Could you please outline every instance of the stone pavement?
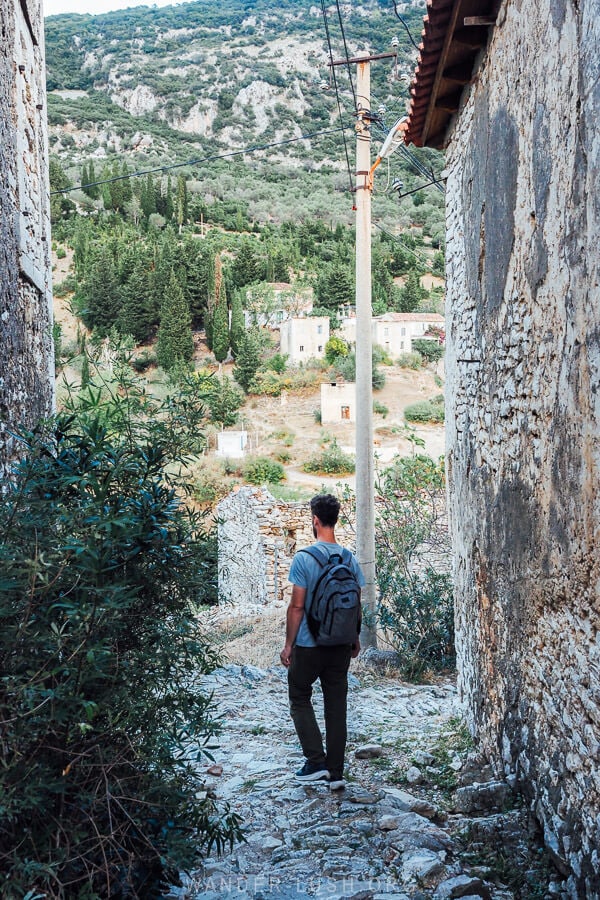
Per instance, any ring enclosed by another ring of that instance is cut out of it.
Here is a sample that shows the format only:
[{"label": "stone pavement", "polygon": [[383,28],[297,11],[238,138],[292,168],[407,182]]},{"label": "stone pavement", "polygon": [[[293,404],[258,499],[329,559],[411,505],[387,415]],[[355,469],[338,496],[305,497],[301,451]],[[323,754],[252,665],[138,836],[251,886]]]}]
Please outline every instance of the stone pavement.
[{"label": "stone pavement", "polygon": [[[483,815],[499,803],[506,806],[511,787],[491,780],[470,758],[450,750],[440,769],[440,741],[456,732],[459,712],[455,685],[450,681],[434,685],[412,685],[370,673],[350,677],[347,789],[331,793],[326,783],[297,784],[292,775],[304,762],[288,711],[286,673],[281,666],[265,670],[231,664],[202,679],[206,690],[213,692],[224,724],[214,765],[207,761],[205,789],[243,816],[246,841],[220,857],[210,855],[202,870],[187,878],[168,896],[196,900],[304,900],[311,898],[375,900],[475,897],[504,900],[516,897],[562,897],[560,884],[540,881],[534,893],[515,893],[490,878],[491,869],[473,863],[473,850],[502,840],[513,859],[520,853],[527,864],[523,811]],[[446,773],[466,772],[461,797],[453,800],[433,787]],[[474,820],[477,825],[473,846],[463,840]],[[316,713],[322,722],[322,699],[318,687],[315,692]],[[468,785],[480,777],[484,784]],[[536,870],[531,879],[542,878]]]}]

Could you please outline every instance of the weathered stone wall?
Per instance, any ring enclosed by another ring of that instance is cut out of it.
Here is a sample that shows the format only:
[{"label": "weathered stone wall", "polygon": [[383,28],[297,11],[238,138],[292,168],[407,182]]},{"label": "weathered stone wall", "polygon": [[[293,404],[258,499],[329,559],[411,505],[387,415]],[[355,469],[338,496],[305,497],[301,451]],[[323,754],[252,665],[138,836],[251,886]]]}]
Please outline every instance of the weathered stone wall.
[{"label": "weathered stone wall", "polygon": [[452,135],[447,164],[448,292],[447,371],[448,383],[447,454],[453,542],[456,556],[457,627],[461,693],[467,699],[470,722],[499,769],[518,775],[558,862],[569,872],[572,897],[600,897],[600,478],[600,191],[600,0],[542,0],[533,6],[523,0],[504,2],[488,51]]},{"label": "weathered stone wall", "polygon": [[0,484],[6,475],[10,462],[18,451],[10,432],[20,424],[30,426],[51,411],[53,399],[53,357],[51,327],[49,203],[43,26],[41,5],[35,0],[8,0],[0,4],[0,368]]},{"label": "weathered stone wall", "polygon": [[[314,543],[309,502],[296,502],[292,503],[276,500],[266,489],[245,486],[227,496],[217,507],[219,596],[221,604],[231,604],[236,612],[254,614],[268,607],[282,606],[288,603],[292,591],[287,578],[295,551]],[[346,533],[340,523],[336,528],[336,535],[339,541],[353,549],[353,536]]]}]

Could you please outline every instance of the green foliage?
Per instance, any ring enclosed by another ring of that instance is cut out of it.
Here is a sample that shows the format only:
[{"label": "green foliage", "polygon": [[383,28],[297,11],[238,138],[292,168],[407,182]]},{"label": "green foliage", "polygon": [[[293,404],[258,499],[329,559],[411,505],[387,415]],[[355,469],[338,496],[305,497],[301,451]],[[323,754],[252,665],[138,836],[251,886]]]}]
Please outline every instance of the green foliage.
[{"label": "green foliage", "polygon": [[338,261],[328,267],[324,268],[318,278],[315,290],[316,300],[319,306],[329,310],[335,311],[342,305],[347,305],[355,303],[355,293],[353,272],[350,263],[345,263]]},{"label": "green foliage", "polygon": [[405,284],[400,292],[399,307],[399,311],[404,312],[413,312],[418,308],[421,301],[426,294],[421,284],[420,275],[417,269],[412,268],[409,272]]},{"label": "green foliage", "polygon": [[236,423],[238,411],[244,402],[244,393],[234,385],[233,380],[224,374],[221,378],[215,375],[207,379],[205,387],[206,395],[206,401],[210,411],[210,418],[215,424],[230,427]]},{"label": "green foliage", "polygon": [[404,411],[404,416],[406,420],[410,422],[433,423],[443,423],[445,419],[445,412],[443,398],[442,401],[419,401],[406,407]]},{"label": "green foliage", "polygon": [[405,573],[393,579],[393,591],[388,588],[387,601],[379,606],[378,617],[389,641],[397,651],[403,676],[409,679],[417,678],[426,670],[438,671],[452,666],[455,660],[454,639],[454,614],[452,580],[448,574],[436,572],[428,567],[423,573]]},{"label": "green foliage", "polygon": [[190,318],[189,308],[181,288],[172,271],[164,298],[156,348],[157,357],[160,364],[167,372],[179,363],[191,360],[194,346],[190,325]]},{"label": "green foliage", "polygon": [[233,371],[233,377],[246,393],[250,390],[251,385],[260,365],[260,356],[259,343],[256,334],[251,331],[245,333],[240,343],[238,353]]},{"label": "green foliage", "polygon": [[244,478],[249,484],[261,485],[269,483],[278,483],[285,479],[285,472],[281,463],[272,460],[267,457],[249,457],[246,461],[244,467]]},{"label": "green foliage", "polygon": [[442,669],[452,664],[454,657],[453,643],[454,639],[452,583],[449,575],[450,551],[446,517],[445,477],[443,460],[435,461],[426,455],[399,458],[379,476],[375,489],[380,499],[376,519],[376,550],[377,576],[380,599],[378,618],[385,629],[387,638],[398,652],[405,677],[416,678],[426,671]]},{"label": "green foliage", "polygon": [[55,373],[60,368],[62,359],[62,327],[59,322],[54,321],[52,328],[52,334],[54,350],[54,359]]},{"label": "green foliage", "polygon": [[207,584],[215,567],[214,537],[209,540],[202,520],[183,505],[168,474],[181,463],[181,408],[169,404],[150,415],[145,401],[121,367],[119,381],[108,395],[90,388],[46,429],[23,437],[23,458],[9,490],[0,497],[0,725],[0,789],[4,809],[0,822],[0,892],[7,897],[25,896],[30,891],[50,896],[158,896],[180,868],[196,864],[200,850],[229,845],[240,836],[238,818],[209,798],[199,799],[203,779],[197,767],[216,731],[211,702],[197,687],[198,673],[211,669],[217,657],[198,625],[195,605],[208,599]]},{"label": "green foliage", "polygon": [[347,343],[342,339],[334,335],[330,337],[325,346],[325,357],[330,364],[334,364],[339,357],[347,357],[349,353],[349,348]]},{"label": "green foliage", "polygon": [[[356,357],[354,352],[350,352],[346,357],[339,357],[335,358],[334,363],[336,372],[348,382],[356,382]],[[379,390],[383,388],[385,384],[385,375],[376,365],[375,357],[373,357],[372,364],[372,386],[374,390]]]},{"label": "green foliage", "polygon": [[434,363],[440,360],[444,355],[445,347],[436,340],[428,339],[413,339],[412,344],[413,350],[418,351],[429,363]]},{"label": "green foliage", "polygon": [[303,468],[305,472],[329,475],[338,474],[349,474],[355,472],[355,462],[354,457],[344,453],[335,438],[330,445],[318,455],[314,456],[304,464]]},{"label": "green foliage", "polygon": [[245,332],[245,321],[241,293],[237,291],[233,293],[231,304],[230,342],[231,350],[234,356],[236,356],[242,339]]},{"label": "green foliage", "polygon": [[157,358],[156,353],[148,350],[144,350],[138,355],[131,358],[131,365],[134,370],[139,373],[145,372],[152,366],[156,365],[158,361]]},{"label": "green foliage", "polygon": [[422,366],[423,359],[420,353],[415,351],[411,352],[405,352],[400,354],[397,361],[397,365],[404,368],[410,368],[416,370],[420,369]]},{"label": "green foliage", "polygon": [[268,359],[266,363],[267,368],[278,374],[283,374],[286,370],[288,358],[288,354],[283,354],[278,352]]},{"label": "green foliage", "polygon": [[229,349],[229,319],[227,301],[220,254],[215,257],[214,303],[212,322],[212,350],[218,363],[226,359]]},{"label": "green foliage", "polygon": [[389,412],[388,407],[382,404],[377,401],[373,401],[373,412],[381,415],[385,419]]}]

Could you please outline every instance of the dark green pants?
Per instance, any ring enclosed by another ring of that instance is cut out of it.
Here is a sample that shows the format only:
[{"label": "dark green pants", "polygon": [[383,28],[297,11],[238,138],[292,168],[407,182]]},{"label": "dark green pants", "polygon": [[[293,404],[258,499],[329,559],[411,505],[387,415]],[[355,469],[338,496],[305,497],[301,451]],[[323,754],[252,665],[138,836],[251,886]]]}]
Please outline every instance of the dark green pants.
[{"label": "dark green pants", "polygon": [[[334,778],[342,777],[347,733],[346,719],[348,682],[347,677],[351,656],[351,646],[307,648],[294,646],[288,673],[289,698],[291,714],[304,755],[309,762],[326,767]],[[327,752],[324,752],[322,735],[317,723],[311,699],[312,686],[319,678],[323,693]]]}]

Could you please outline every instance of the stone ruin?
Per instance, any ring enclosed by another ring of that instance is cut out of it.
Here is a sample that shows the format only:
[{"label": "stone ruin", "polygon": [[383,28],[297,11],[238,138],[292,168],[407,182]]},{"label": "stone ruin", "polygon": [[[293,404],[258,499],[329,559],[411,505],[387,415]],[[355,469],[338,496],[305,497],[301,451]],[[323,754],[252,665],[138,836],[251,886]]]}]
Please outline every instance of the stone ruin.
[{"label": "stone ruin", "polygon": [[[243,486],[231,493],[219,503],[217,508],[218,528],[218,568],[219,602],[237,613],[252,615],[269,609],[280,608],[287,604],[291,595],[291,586],[288,582],[288,574],[295,552],[313,543],[309,502],[288,502],[275,499],[266,488]],[[353,549],[354,535],[340,523],[336,527],[336,536],[341,543]]]}]

